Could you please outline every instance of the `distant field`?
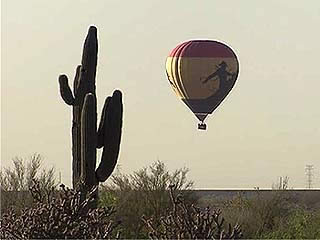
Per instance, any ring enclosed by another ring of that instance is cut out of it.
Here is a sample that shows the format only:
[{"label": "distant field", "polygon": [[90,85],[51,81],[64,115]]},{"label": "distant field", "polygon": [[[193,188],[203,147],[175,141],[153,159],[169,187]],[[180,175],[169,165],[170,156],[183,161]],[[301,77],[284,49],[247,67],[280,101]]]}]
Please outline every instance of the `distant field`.
[{"label": "distant field", "polygon": [[200,202],[205,202],[215,200],[219,200],[223,201],[225,200],[229,200],[239,195],[245,198],[249,199],[255,197],[259,194],[264,198],[268,198],[272,196],[276,192],[281,192],[284,196],[288,197],[293,200],[298,204],[303,204],[310,208],[320,208],[320,190],[316,189],[316,190],[276,190],[229,190],[223,189],[225,190],[194,190],[197,196],[200,200]]},{"label": "distant field", "polygon": [[[231,198],[239,194],[241,194],[246,197],[251,197],[256,195],[258,191],[262,194],[267,195],[275,192],[275,190],[263,190],[265,189],[259,190],[237,190],[233,189],[231,190],[225,189],[221,190],[215,189],[217,190],[213,190],[207,189],[209,190],[194,190],[194,191],[199,197],[212,198],[212,197],[227,198],[225,199]],[[314,197],[318,196],[320,200],[320,190],[317,189],[313,190],[306,189],[300,190],[276,190],[278,191],[282,191],[292,195],[294,195],[300,198],[302,198],[307,195],[311,197],[311,196]]]}]

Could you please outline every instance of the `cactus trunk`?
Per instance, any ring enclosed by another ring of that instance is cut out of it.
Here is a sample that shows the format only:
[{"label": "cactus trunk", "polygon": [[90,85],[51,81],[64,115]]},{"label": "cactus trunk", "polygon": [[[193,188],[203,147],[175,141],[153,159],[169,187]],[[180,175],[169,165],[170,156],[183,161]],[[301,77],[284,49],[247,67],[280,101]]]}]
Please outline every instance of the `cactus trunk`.
[{"label": "cactus trunk", "polygon": [[[97,133],[97,113],[96,90],[95,82],[98,50],[97,31],[96,27],[90,26],[84,45],[81,64],[77,67],[73,85],[73,95],[69,85],[67,75],[59,75],[60,93],[66,104],[73,106],[72,135],[72,181],[74,189],[81,189],[83,197],[100,182],[104,182],[112,173],[116,165],[120,149],[122,122],[123,107],[122,102],[122,94],[119,90],[115,90],[112,97],[107,97],[102,112],[102,116]],[[96,148],[104,147],[99,167],[96,170]]]}]

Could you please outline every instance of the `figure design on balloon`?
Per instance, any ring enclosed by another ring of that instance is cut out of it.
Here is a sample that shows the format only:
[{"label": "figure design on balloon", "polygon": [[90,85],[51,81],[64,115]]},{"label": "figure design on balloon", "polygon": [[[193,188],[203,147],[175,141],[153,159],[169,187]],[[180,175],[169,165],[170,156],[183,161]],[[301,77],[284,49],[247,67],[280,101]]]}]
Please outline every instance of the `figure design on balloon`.
[{"label": "figure design on balloon", "polygon": [[228,67],[227,63],[224,61],[223,61],[215,68],[217,68],[213,73],[206,77],[200,77],[200,82],[201,80],[203,84],[206,84],[209,80],[218,81],[219,81],[219,83],[217,89],[214,86],[213,90],[219,90],[214,94],[223,94],[227,91],[229,87],[233,85],[234,81],[235,81],[236,73],[231,73],[227,71],[227,67]]}]

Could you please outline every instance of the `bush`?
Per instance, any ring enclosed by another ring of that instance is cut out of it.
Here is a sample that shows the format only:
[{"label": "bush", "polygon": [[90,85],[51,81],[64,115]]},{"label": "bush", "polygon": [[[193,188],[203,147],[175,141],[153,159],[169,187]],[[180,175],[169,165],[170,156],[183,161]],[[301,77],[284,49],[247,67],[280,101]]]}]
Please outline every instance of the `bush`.
[{"label": "bush", "polygon": [[[43,192],[40,187],[40,183],[35,181],[35,185],[30,190],[32,196],[35,202],[34,206],[29,208],[23,209],[20,214],[10,211],[2,216],[0,223],[0,239],[72,239],[76,238],[81,239],[83,238],[88,239],[107,239],[120,237],[120,232],[116,230],[120,222],[113,222],[110,217],[114,212],[114,208],[105,208],[89,209],[90,203],[94,200],[93,196],[96,189],[93,189],[84,202],[80,203],[80,191],[76,192],[67,188],[63,185],[60,186],[60,192],[56,193],[52,189],[48,192]],[[58,194],[58,197],[53,196]]]},{"label": "bush", "polygon": [[293,195],[289,190],[275,190],[271,192],[266,192],[258,190],[251,196],[245,197],[241,192],[231,200],[209,200],[206,204],[210,206],[219,206],[223,211],[225,219],[232,224],[240,223],[243,228],[243,235],[247,238],[259,239],[264,234],[272,231],[288,219],[297,207],[298,203],[295,195]]},{"label": "bush", "polygon": [[168,189],[169,185],[175,183],[175,188],[172,190],[176,193],[180,193],[183,191],[188,198],[189,201],[193,201],[188,191],[193,187],[193,182],[187,180],[188,169],[184,168],[176,170],[171,173],[165,167],[164,163],[157,161],[147,168],[146,167],[132,174],[128,175],[117,173],[111,177],[112,183],[103,186],[103,190],[100,193],[100,206],[108,205],[110,204],[116,207],[117,210],[116,215],[122,219],[124,231],[123,234],[126,238],[148,238],[148,232],[145,225],[141,220],[141,216],[152,217],[157,221],[159,221],[161,216],[170,206],[170,195]]},{"label": "bush", "polygon": [[275,191],[268,195],[262,193],[258,190],[256,197],[246,201],[246,205],[243,209],[244,212],[243,217],[240,221],[243,227],[248,231],[246,236],[252,236],[253,238],[257,238],[264,232],[269,231],[275,227],[282,219],[286,218],[290,214],[291,208],[290,198],[287,193],[287,191]]},{"label": "bush", "polygon": [[304,209],[297,208],[288,218],[276,226],[273,230],[266,233],[261,234],[261,238],[278,239],[320,239],[320,210],[314,211],[308,211]]},{"label": "bush", "polygon": [[208,206],[204,211],[193,205],[187,205],[181,195],[175,196],[173,192],[175,185],[170,185],[170,194],[172,206],[171,210],[160,219],[160,224],[152,218],[148,219],[143,217],[145,224],[150,228],[149,237],[152,239],[238,239],[242,237],[242,233],[239,225],[237,224],[233,227],[228,223],[228,231],[225,231],[224,226],[225,228],[224,218],[220,218],[221,214],[221,210],[211,210]]},{"label": "bush", "polygon": [[32,203],[32,197],[28,191],[32,184],[32,179],[37,179],[40,185],[40,188],[44,191],[49,191],[53,187],[55,188],[57,185],[54,177],[55,173],[54,168],[46,169],[41,169],[43,158],[40,154],[34,153],[30,158],[26,160],[17,156],[13,160],[13,168],[5,168],[0,171],[1,202],[1,212],[6,212],[10,207],[19,212],[21,209],[31,205]]}]

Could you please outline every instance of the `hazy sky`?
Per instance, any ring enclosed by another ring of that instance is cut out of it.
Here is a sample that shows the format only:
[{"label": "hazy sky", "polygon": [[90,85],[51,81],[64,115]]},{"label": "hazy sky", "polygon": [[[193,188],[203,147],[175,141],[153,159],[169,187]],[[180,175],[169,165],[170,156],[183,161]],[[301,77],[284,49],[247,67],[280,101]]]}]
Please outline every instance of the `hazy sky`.
[{"label": "hazy sky", "polygon": [[[130,1],[57,0],[53,1],[33,0],[2,0],[1,14],[1,166],[10,166],[12,158],[16,156],[26,157],[35,152],[41,153],[45,158],[45,166],[53,166],[62,173],[62,181],[69,185],[71,180],[71,108],[64,103],[60,97],[57,78],[63,72],[73,79],[75,68],[80,62],[83,43],[89,26],[93,24],[98,28],[99,47],[97,81],[97,90],[99,117],[104,99],[116,89],[123,90],[124,110],[123,137],[119,162],[122,172],[129,173],[149,165],[158,159],[164,162],[170,170],[182,167],[190,168],[189,178],[194,180],[196,188],[237,188],[270,187],[281,176],[288,176],[290,187],[306,187],[305,164],[314,164],[314,187],[320,187],[320,72],[319,68],[320,42],[320,0],[298,1],[289,0],[275,1],[238,1],[204,0],[200,1],[172,0],[152,1],[148,0]],[[240,64],[240,73],[234,89],[216,111],[207,119],[208,131],[197,131],[197,120],[185,105],[176,97],[167,80],[165,70],[165,59],[173,47],[186,40],[203,38],[217,40],[229,45],[237,54]]]}]

